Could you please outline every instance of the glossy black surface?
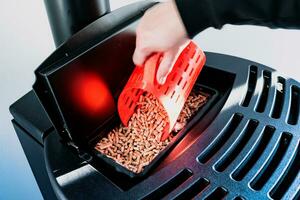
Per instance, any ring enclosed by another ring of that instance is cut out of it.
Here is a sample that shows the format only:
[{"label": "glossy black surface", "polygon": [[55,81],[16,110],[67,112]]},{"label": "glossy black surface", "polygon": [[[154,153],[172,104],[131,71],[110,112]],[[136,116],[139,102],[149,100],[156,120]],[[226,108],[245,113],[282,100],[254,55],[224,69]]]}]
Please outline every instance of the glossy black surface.
[{"label": "glossy black surface", "polygon": [[90,1],[82,0],[44,0],[50,25],[55,43],[57,47],[59,46],[68,39],[74,34],[86,26],[100,17],[110,12],[109,0],[88,0]]},{"label": "glossy black surface", "polygon": [[[40,103],[33,91],[31,91],[26,94],[20,99],[16,101],[13,105],[10,106],[10,111],[14,117],[15,121],[22,122],[21,126],[24,129],[40,144],[43,144],[43,140],[46,135],[50,132],[54,130],[53,126],[49,120],[46,113],[42,106],[35,106],[40,104]],[[28,112],[29,107],[31,110],[31,112]]]}]

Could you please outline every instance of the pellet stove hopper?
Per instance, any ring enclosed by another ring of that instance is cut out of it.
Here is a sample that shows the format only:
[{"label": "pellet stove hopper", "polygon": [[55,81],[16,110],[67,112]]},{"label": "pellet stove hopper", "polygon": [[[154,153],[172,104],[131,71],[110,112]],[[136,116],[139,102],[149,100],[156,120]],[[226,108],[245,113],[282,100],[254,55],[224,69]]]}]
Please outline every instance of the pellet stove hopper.
[{"label": "pellet stove hopper", "polygon": [[[14,118],[12,121],[41,191],[45,199],[189,199],[193,198],[200,199],[299,199],[299,176],[299,148],[300,125],[299,121],[300,105],[300,84],[295,80],[281,76],[272,69],[254,62],[230,56],[206,52],[207,62],[196,83],[204,88],[212,88],[218,94],[211,106],[205,110],[200,111],[189,123],[174,146],[147,175],[134,179],[121,174],[98,159],[91,150],[98,132],[107,126],[106,122],[116,114],[115,102],[133,68],[131,58],[134,48],[136,23],[146,9],[155,4],[148,1],[130,5],[112,12],[104,12],[104,16],[92,22],[81,30],[76,30],[69,39],[62,39],[53,32],[57,46],[64,41],[55,52],[46,59],[35,72],[37,78],[34,89],[21,98],[11,106],[10,110]],[[94,113],[89,109],[100,102],[86,101],[82,95],[77,96],[81,88],[76,84],[68,84],[74,80],[78,83],[87,81],[90,86],[96,85],[103,87],[103,94],[106,94],[102,113]],[[85,102],[83,107],[74,107],[74,102]],[[71,85],[77,85],[74,89]]]}]

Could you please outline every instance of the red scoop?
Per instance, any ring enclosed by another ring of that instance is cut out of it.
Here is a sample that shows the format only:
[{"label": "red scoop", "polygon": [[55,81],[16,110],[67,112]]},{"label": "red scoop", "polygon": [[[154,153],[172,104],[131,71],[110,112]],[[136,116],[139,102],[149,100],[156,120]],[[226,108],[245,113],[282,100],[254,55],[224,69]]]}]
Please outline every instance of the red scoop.
[{"label": "red scoop", "polygon": [[157,98],[164,108],[168,116],[168,121],[163,134],[161,140],[165,140],[169,135],[173,128],[177,120],[186,100],[192,89],[200,72],[205,64],[206,58],[202,50],[196,46],[194,42],[190,41],[189,43],[182,51],[179,55],[173,67],[164,84],[160,85],[156,80],[156,72],[160,62],[161,54],[155,54],[146,61],[143,67],[136,67],[130,77],[126,85],[120,95],[118,101],[118,111],[122,122],[126,127],[129,120],[135,111],[136,105],[139,99],[139,96],[145,91],[150,93]]}]

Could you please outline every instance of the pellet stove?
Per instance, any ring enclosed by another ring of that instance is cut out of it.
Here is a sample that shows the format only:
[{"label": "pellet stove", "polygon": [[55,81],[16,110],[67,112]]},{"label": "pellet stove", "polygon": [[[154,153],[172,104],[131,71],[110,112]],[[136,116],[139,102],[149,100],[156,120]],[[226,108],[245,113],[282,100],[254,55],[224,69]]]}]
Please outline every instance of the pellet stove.
[{"label": "pellet stove", "polygon": [[[149,173],[144,176],[133,178],[124,175],[97,158],[92,152],[94,141],[100,131],[108,126],[106,122],[116,113],[115,103],[134,66],[131,60],[135,45],[135,27],[142,14],[156,2],[147,1],[137,3],[109,12],[109,1],[56,1],[45,1],[55,41],[58,47],[35,71],[36,79],[33,89],[13,104],[10,109],[14,118],[12,122],[41,191],[45,199],[226,199],[300,199],[300,149],[299,145],[300,129],[300,83],[290,78],[280,76],[278,72],[261,64],[232,56],[206,52],[207,61],[197,81],[197,85],[215,91],[213,100],[205,109],[201,109],[182,131],[177,141]],[[78,88],[71,85],[73,79],[86,73],[89,80],[99,76],[113,98],[109,101],[105,101],[107,109],[93,115],[87,115],[87,110],[74,105]]]}]

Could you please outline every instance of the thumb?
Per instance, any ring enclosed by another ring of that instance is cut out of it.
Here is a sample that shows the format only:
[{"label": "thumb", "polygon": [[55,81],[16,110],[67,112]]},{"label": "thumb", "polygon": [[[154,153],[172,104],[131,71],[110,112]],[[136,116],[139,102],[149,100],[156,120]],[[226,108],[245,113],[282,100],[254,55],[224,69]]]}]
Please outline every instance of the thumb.
[{"label": "thumb", "polygon": [[164,84],[166,80],[168,75],[171,71],[173,66],[173,64],[176,54],[177,53],[171,50],[166,52],[165,52],[163,56],[162,60],[158,68],[156,76],[157,80],[159,84]]},{"label": "thumb", "polygon": [[133,55],[133,61],[136,66],[142,66],[144,63],[146,59],[151,53],[150,51],[142,50],[137,47],[136,48]]}]

